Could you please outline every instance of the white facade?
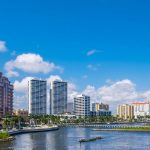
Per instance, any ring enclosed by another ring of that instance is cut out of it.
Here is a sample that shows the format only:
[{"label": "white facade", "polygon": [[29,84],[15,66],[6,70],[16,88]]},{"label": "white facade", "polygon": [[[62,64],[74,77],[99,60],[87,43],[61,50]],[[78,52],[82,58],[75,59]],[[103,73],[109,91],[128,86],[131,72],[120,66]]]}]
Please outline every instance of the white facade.
[{"label": "white facade", "polygon": [[66,113],[67,111],[67,82],[65,82],[57,80],[58,81],[55,81],[51,82],[50,97],[50,109],[49,107],[50,114],[56,115]]},{"label": "white facade", "polygon": [[150,115],[150,102],[135,102],[134,104],[133,102],[134,110],[134,115],[136,119],[138,116],[143,116]]},{"label": "white facade", "polygon": [[78,95],[78,96],[74,98],[74,112],[76,116],[89,116],[90,114],[90,97],[85,95]]},{"label": "white facade", "polygon": [[38,115],[45,115],[46,113],[46,109],[47,93],[47,82],[45,80],[33,79],[29,81],[28,84],[28,90],[29,106],[29,114]]}]

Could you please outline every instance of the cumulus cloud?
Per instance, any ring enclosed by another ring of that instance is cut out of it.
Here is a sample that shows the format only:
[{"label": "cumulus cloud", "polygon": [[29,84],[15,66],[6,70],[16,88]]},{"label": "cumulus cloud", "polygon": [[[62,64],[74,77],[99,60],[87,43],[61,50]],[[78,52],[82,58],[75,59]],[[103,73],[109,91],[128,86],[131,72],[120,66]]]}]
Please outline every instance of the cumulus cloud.
[{"label": "cumulus cloud", "polygon": [[50,75],[48,79],[47,77],[47,83],[49,84],[53,81],[57,80],[62,81],[62,78],[58,75],[51,75],[51,77]]},{"label": "cumulus cloud", "polygon": [[77,87],[75,83],[69,82],[68,85],[68,100],[69,102],[73,102],[74,98],[75,97],[80,93],[77,91]]},{"label": "cumulus cloud", "polygon": [[62,71],[63,70],[60,66],[56,66],[53,62],[44,61],[42,57],[38,54],[30,53],[26,53],[28,54],[22,54],[17,56],[15,60],[11,60],[6,63],[5,65],[5,69],[7,72],[7,76],[9,77],[13,76],[17,76],[20,74],[15,70],[19,70],[29,73],[43,73],[45,74],[53,71],[56,70]]},{"label": "cumulus cloud", "polygon": [[6,42],[5,41],[1,41],[0,39],[0,52],[4,52],[7,51]]},{"label": "cumulus cloud", "polygon": [[28,87],[28,81],[29,81],[35,77],[26,77],[24,78],[20,81],[16,80],[14,83],[14,91],[16,92],[23,93],[27,93]]},{"label": "cumulus cloud", "polygon": [[19,81],[19,80],[14,81],[14,106],[15,110],[17,107],[17,109],[19,108],[23,108],[27,109],[28,107],[28,81],[34,78],[35,77],[27,77],[23,78],[23,79]]},{"label": "cumulus cloud", "polygon": [[138,94],[136,90],[136,85],[132,82],[130,80],[126,79],[127,80],[118,81],[112,84],[103,86],[98,89],[97,90],[98,95],[100,96],[102,100],[107,101],[118,101],[133,100],[137,98],[138,98]]}]

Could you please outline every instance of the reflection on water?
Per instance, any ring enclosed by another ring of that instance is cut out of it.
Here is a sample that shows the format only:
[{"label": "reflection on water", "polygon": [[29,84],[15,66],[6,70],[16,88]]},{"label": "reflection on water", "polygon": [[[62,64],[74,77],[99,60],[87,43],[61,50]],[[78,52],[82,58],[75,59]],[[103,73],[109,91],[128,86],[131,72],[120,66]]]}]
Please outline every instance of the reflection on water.
[{"label": "reflection on water", "polygon": [[[150,150],[150,133],[148,132],[119,132],[93,131],[89,128],[61,128],[60,130],[47,132],[34,133],[18,135],[16,136],[16,140],[12,141],[13,142],[0,143],[0,150],[6,150],[10,149],[19,150],[71,150],[111,150],[109,149],[116,150]],[[94,137],[96,136],[102,136],[105,138],[102,140],[98,140],[93,142],[81,143],[81,144],[77,141],[81,138],[85,138]]]}]

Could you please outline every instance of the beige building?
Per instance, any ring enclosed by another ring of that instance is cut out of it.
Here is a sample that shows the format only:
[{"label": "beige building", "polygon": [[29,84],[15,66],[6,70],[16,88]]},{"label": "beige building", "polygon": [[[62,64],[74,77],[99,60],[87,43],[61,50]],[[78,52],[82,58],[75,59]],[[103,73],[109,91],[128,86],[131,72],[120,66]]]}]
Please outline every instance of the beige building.
[{"label": "beige building", "polygon": [[93,103],[92,106],[92,111],[96,111],[96,112],[100,110],[104,110],[108,111],[109,109],[109,105],[108,104],[98,103]]},{"label": "beige building", "polygon": [[23,109],[19,109],[17,110],[13,113],[17,116],[20,116],[24,118],[28,116],[28,111]]},{"label": "beige building", "polygon": [[119,105],[117,108],[117,114],[119,117],[120,118],[127,120],[125,119],[130,119],[134,118],[134,107],[132,105],[126,104],[122,104],[124,105]]}]

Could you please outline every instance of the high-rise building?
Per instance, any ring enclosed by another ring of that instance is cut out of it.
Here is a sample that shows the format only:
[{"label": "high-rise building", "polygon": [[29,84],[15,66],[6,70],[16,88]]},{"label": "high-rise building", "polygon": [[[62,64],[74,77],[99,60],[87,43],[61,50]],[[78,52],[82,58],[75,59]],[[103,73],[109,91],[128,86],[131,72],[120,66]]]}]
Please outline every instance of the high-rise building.
[{"label": "high-rise building", "polygon": [[74,98],[74,114],[77,116],[89,116],[90,114],[90,97],[82,94],[83,95],[79,95]]},{"label": "high-rise building", "polygon": [[92,103],[92,111],[106,110],[107,112],[109,109],[109,105],[108,104],[98,103]]},{"label": "high-rise building", "polygon": [[7,77],[6,79],[5,75],[4,77],[0,71],[0,118],[5,116],[7,114],[11,115],[13,111],[13,86],[8,79]]},{"label": "high-rise building", "polygon": [[74,113],[74,109],[73,102],[68,102],[67,105],[67,112],[73,114]]},{"label": "high-rise building", "polygon": [[29,100],[29,114],[38,115],[45,115],[47,111],[46,110],[47,106],[46,108],[47,104],[46,106],[47,102],[47,82],[44,80],[37,79],[33,79],[29,81],[28,84],[28,90],[29,94],[28,92]]},{"label": "high-rise building", "polygon": [[50,95],[50,109],[49,107],[50,114],[56,114],[54,115],[66,113],[67,111],[67,82],[59,81],[60,80],[56,80],[51,82]]},{"label": "high-rise building", "polygon": [[124,120],[129,119],[133,119],[134,115],[134,107],[132,105],[126,104],[122,104],[124,105],[119,105],[117,108],[117,115],[120,117],[118,118],[126,119]]},{"label": "high-rise building", "polygon": [[150,115],[150,102],[135,102],[133,103],[134,109],[134,115],[136,119],[138,116],[143,116]]}]

